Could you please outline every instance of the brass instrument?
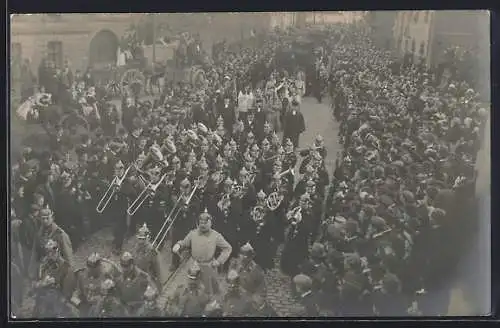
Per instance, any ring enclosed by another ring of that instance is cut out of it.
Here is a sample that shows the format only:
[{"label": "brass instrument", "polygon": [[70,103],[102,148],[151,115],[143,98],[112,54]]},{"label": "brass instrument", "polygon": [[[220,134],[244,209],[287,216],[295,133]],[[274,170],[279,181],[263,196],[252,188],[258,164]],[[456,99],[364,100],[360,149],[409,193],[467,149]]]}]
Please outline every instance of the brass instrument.
[{"label": "brass instrument", "polygon": [[284,198],[284,195],[278,193],[277,191],[270,193],[266,200],[266,204],[269,209],[269,210],[273,211],[277,209],[281,204]]},{"label": "brass instrument", "polygon": [[165,173],[160,179],[158,182],[154,183],[150,182],[129,207],[127,210],[127,214],[131,216],[133,216],[146,200],[150,197],[155,193],[157,189],[166,177],[168,175]]},{"label": "brass instrument", "polygon": [[[187,198],[183,194],[179,197],[171,210],[167,216],[159,231],[153,241],[152,244],[155,250],[159,251],[168,234],[176,221],[177,217],[182,207],[178,205],[188,206],[190,203],[195,193],[198,188],[198,184],[196,184],[191,192]],[[198,181],[200,180],[200,176],[197,180]]]},{"label": "brass instrument", "polygon": [[293,168],[290,168],[280,173],[279,176],[281,177],[289,173],[291,173],[293,177],[294,175],[295,177],[295,173]]},{"label": "brass instrument", "polygon": [[115,176],[112,181],[105,193],[102,197],[98,204],[96,208],[97,213],[102,214],[108,205],[112,198],[116,192],[121,186],[127,175],[129,171],[132,166],[129,166],[124,173],[122,177]]},{"label": "brass instrument", "polygon": [[292,220],[297,222],[301,221],[302,217],[301,213],[302,209],[302,207],[300,206],[298,206],[289,211],[288,212],[286,216],[288,221],[292,221]]},{"label": "brass instrument", "polygon": [[254,207],[253,207],[250,213],[250,215],[253,221],[255,222],[259,222],[263,221],[265,213],[265,208],[262,206],[256,206]]},{"label": "brass instrument", "polygon": [[217,204],[218,208],[222,211],[227,210],[229,207],[231,203],[230,202],[230,195],[231,194],[227,193],[225,194],[224,194],[222,198],[221,198]]},{"label": "brass instrument", "polygon": [[387,229],[383,231],[372,235],[372,239],[377,239],[383,236],[392,231],[392,228],[388,228],[390,229]]}]

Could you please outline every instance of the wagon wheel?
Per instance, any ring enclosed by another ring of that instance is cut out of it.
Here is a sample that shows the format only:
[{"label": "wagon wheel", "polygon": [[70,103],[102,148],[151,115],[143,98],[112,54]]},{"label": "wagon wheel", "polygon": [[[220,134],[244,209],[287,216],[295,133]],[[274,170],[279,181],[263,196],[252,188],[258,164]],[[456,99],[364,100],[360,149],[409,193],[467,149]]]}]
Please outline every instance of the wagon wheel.
[{"label": "wagon wheel", "polygon": [[122,94],[126,94],[129,90],[136,94],[141,94],[144,89],[146,79],[145,78],[144,74],[137,69],[129,69],[125,71],[121,79],[121,83],[120,83]]}]

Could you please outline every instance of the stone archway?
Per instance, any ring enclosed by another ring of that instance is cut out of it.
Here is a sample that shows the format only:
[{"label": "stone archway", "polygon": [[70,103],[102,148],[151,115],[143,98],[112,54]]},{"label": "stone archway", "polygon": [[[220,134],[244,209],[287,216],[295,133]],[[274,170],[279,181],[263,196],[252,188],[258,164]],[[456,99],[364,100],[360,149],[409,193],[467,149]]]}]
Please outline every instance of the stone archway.
[{"label": "stone archway", "polygon": [[89,65],[94,68],[98,69],[106,66],[110,64],[116,64],[117,56],[117,52],[119,45],[119,40],[115,33],[109,30],[104,29],[95,34],[90,43],[89,52]]}]

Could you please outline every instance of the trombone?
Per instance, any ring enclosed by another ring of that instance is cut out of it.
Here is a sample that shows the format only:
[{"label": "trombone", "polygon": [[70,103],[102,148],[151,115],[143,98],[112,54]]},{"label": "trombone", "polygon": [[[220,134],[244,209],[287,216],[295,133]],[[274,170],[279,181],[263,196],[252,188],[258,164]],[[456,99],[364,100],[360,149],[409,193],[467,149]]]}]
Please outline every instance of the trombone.
[{"label": "trombone", "polygon": [[[176,220],[179,213],[180,208],[181,200],[183,200],[183,205],[185,206],[189,205],[195,193],[198,188],[198,183],[197,183],[187,198],[188,199],[184,199],[184,193],[180,195],[173,207],[170,211],[156,236],[153,241],[152,244],[155,250],[159,251],[160,248]],[[201,179],[199,178],[196,180],[198,181]]]},{"label": "trombone", "polygon": [[281,177],[289,173],[291,173],[293,177],[294,175],[295,177],[295,173],[293,168],[290,168],[284,171],[279,174],[279,177]]},{"label": "trombone", "polygon": [[128,206],[127,213],[131,216],[133,216],[146,200],[147,199],[155,193],[157,189],[166,177],[168,175],[165,173],[160,179],[158,182],[154,183],[150,182],[129,207]]},{"label": "trombone", "polygon": [[115,176],[112,181],[105,193],[102,197],[98,204],[96,208],[97,213],[102,214],[110,202],[112,198],[116,192],[120,188],[128,173],[132,166],[131,164],[126,170],[123,175],[122,177]]}]

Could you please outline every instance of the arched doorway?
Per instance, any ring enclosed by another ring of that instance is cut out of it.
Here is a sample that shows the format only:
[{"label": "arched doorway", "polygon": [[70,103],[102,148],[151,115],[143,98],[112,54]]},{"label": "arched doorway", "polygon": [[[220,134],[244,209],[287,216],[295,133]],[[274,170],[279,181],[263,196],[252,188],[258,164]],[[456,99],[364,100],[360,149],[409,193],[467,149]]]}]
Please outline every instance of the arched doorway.
[{"label": "arched doorway", "polygon": [[119,41],[117,36],[112,31],[108,30],[101,30],[94,36],[90,43],[89,64],[92,67],[96,69],[102,68],[110,64],[115,64],[117,59],[117,50],[119,45]]}]

